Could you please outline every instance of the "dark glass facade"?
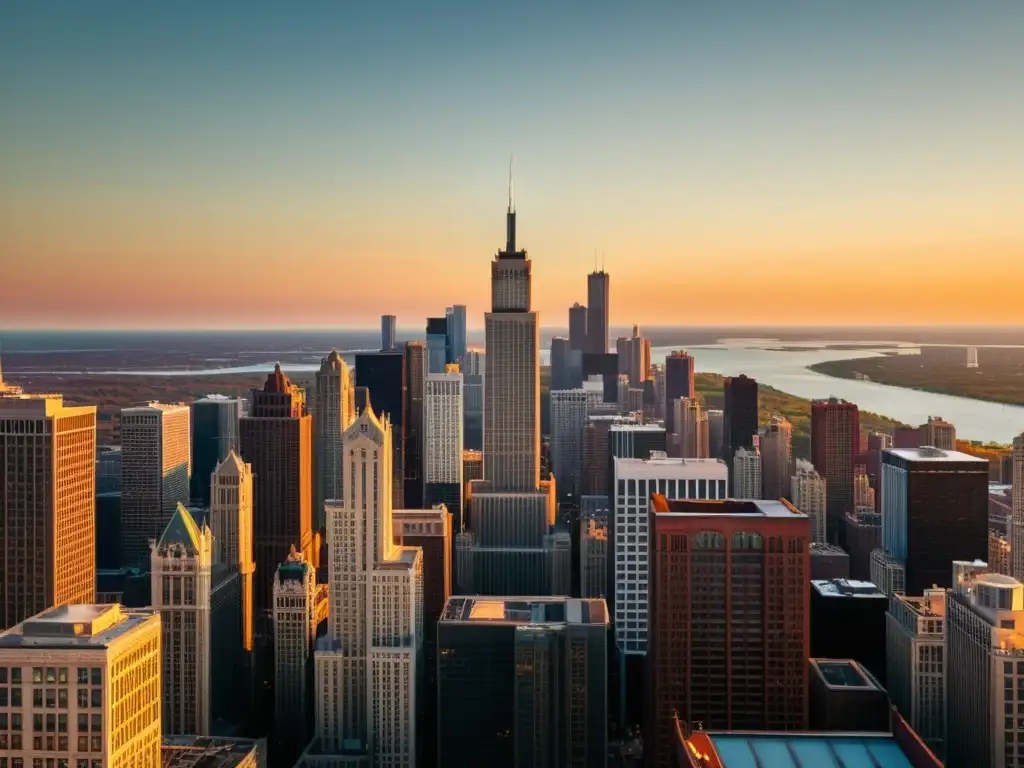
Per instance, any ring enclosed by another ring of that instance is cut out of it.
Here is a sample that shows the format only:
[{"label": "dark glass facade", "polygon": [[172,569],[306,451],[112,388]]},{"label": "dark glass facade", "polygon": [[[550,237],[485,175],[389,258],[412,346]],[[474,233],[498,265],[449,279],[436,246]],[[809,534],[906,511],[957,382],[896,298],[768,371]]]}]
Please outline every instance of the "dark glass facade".
[{"label": "dark glass facade", "polygon": [[405,507],[404,495],[405,465],[405,445],[407,437],[407,415],[408,411],[405,357],[404,352],[359,353],[355,354],[356,387],[366,387],[372,409],[379,416],[388,416],[392,427],[393,466],[393,507],[397,509]]},{"label": "dark glass facade", "polygon": [[887,596],[869,582],[852,582],[840,580],[817,580],[811,582],[811,655],[819,658],[855,660],[868,670],[884,685],[886,677],[886,617],[889,602]]},{"label": "dark glass facade", "polygon": [[732,473],[732,460],[736,451],[741,448],[750,448],[758,431],[758,385],[756,380],[741,375],[737,377],[727,377],[724,382],[724,457],[729,465],[730,477]]},{"label": "dark glass facade", "polygon": [[667,431],[671,434],[675,433],[674,408],[670,406],[673,400],[683,398],[693,398],[695,394],[694,374],[695,370],[693,357],[684,352],[673,352],[665,361],[665,388],[666,406],[665,419]]},{"label": "dark glass facade", "polygon": [[241,414],[241,401],[236,399],[217,398],[211,397],[194,401],[192,408],[192,468],[190,497],[193,504],[210,508],[211,476],[216,467],[228,454],[231,449],[239,450],[239,421]]},{"label": "dark glass facade", "polygon": [[405,346],[405,361],[407,416],[404,473],[404,492],[403,507],[410,509],[419,509],[424,506],[423,467],[423,450],[424,442],[423,425],[424,421],[423,410],[427,349],[422,341],[408,341]]}]

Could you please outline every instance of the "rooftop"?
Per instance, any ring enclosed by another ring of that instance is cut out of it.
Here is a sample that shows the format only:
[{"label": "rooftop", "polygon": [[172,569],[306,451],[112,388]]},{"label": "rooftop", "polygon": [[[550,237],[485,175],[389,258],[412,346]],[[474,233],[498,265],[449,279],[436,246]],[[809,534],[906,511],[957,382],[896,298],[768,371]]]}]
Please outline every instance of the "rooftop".
[{"label": "rooftop", "polygon": [[810,555],[850,557],[844,549],[836,545],[824,542],[812,542],[809,546]]},{"label": "rooftop", "polygon": [[185,410],[190,410],[190,405],[183,403],[163,403],[155,401],[151,401],[143,406],[139,406],[129,407],[122,409],[122,413],[135,413],[147,411],[174,412]]},{"label": "rooftop", "polygon": [[654,493],[651,497],[651,507],[657,514],[704,516],[738,516],[784,518],[798,517],[805,518],[807,517],[785,500],[741,500],[737,499],[715,500],[697,500],[667,499],[666,495]]},{"label": "rooftop", "polygon": [[910,610],[919,616],[940,618],[945,615],[945,589],[925,590],[925,596],[908,596],[897,594],[892,595],[894,600],[905,605]]},{"label": "rooftop", "polygon": [[446,624],[461,623],[478,623],[516,625],[607,625],[609,617],[604,599],[581,599],[561,597],[508,597],[504,598],[480,597],[449,597],[439,621]]},{"label": "rooftop", "polygon": [[699,750],[708,756],[707,760],[695,764],[715,768],[820,768],[912,768],[913,764],[891,734],[853,734],[813,733],[803,734],[761,733],[697,732],[687,742],[692,750]]},{"label": "rooftop", "polygon": [[53,607],[15,626],[0,633],[0,648],[70,648],[83,647],[104,648],[114,641],[149,621],[159,621],[155,613],[146,611],[130,611],[117,604],[78,604]]},{"label": "rooftop", "polygon": [[888,601],[886,595],[876,587],[874,583],[867,581],[862,581],[839,578],[824,580],[811,580],[812,588],[824,597],[851,598],[879,598]]},{"label": "rooftop", "polygon": [[824,681],[829,688],[861,688],[879,690],[880,686],[857,662],[847,659],[813,659],[808,659],[813,672],[816,672]]},{"label": "rooftop", "polygon": [[642,423],[627,421],[617,421],[611,425],[611,429],[616,429],[624,431],[647,431],[652,432],[665,431],[665,424],[658,422],[646,422]]},{"label": "rooftop", "polygon": [[922,446],[915,448],[890,448],[883,452],[892,454],[908,461],[931,462],[958,462],[983,463],[987,465],[988,460],[957,451],[936,448],[931,446]]},{"label": "rooftop", "polygon": [[165,735],[162,740],[161,753],[161,768],[234,768],[245,763],[257,760],[257,742],[243,739],[230,739],[195,736],[171,736]]}]

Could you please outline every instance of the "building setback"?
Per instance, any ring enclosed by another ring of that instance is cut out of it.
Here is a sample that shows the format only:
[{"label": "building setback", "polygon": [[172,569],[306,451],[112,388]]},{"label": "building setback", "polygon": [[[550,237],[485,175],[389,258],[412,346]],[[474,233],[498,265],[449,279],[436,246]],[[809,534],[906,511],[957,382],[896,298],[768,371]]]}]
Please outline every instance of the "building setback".
[{"label": "building setback", "polygon": [[607,763],[606,643],[608,619],[604,601],[558,597],[451,597],[438,624],[439,659],[438,676],[438,765],[503,767],[528,766],[603,768]]},{"label": "building setback", "polygon": [[255,611],[268,617],[272,608],[272,583],[277,565],[285,559],[293,545],[314,563],[312,527],[312,456],[312,421],[306,407],[305,391],[292,384],[277,364],[262,388],[252,390],[250,415],[240,421],[241,458],[252,467],[254,482],[254,509],[253,532],[255,571]]},{"label": "building setback", "polygon": [[684,722],[698,721],[706,730],[806,730],[808,723],[809,589],[809,519],[785,501],[670,501],[660,494],[652,496],[650,518],[650,596],[644,746],[646,765],[669,768],[674,761],[675,711]]},{"label": "building setback", "polygon": [[62,396],[0,395],[0,544],[2,548],[0,555],[0,627],[10,627],[57,604],[94,602],[96,585],[96,412],[95,406],[65,407]]}]

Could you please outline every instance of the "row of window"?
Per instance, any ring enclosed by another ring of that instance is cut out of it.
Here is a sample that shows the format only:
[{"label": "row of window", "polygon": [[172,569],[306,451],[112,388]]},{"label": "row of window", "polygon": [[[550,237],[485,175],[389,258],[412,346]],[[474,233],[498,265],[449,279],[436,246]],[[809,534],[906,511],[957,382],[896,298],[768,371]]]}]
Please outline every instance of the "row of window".
[{"label": "row of window", "polygon": [[[69,667],[32,667],[32,682],[37,684],[42,682],[65,684],[69,681]],[[77,684],[102,685],[102,669],[98,667],[77,667]],[[16,685],[23,683],[21,667],[0,667],[0,686],[9,683]]]}]

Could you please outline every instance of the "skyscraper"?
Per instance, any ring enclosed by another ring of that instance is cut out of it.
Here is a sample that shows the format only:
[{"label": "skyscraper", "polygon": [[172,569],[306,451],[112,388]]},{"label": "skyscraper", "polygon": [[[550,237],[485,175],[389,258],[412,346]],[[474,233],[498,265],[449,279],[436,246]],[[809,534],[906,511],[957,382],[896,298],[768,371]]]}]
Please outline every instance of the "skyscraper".
[{"label": "skyscraper", "polygon": [[317,600],[318,588],[315,569],[293,547],[286,560],[278,565],[273,583],[274,659],[274,727],[272,736],[276,754],[281,764],[292,765],[312,737],[314,717],[314,693],[313,662],[317,628]]},{"label": "skyscraper", "polygon": [[212,394],[193,402],[191,416],[192,438],[191,446],[192,454],[191,487],[190,497],[193,503],[206,507],[210,506],[210,477],[219,462],[225,458],[230,450],[238,448],[239,420],[242,414],[242,400],[216,394]]},{"label": "skyscraper", "polygon": [[525,251],[516,248],[516,219],[510,185],[506,246],[491,263],[491,311],[485,314],[486,372],[484,383],[484,480],[472,483],[472,531],[458,534],[457,582],[464,591],[483,594],[564,594],[571,576],[568,556],[572,544],[567,532],[551,532],[555,517],[554,482],[540,482],[540,384],[538,315],[531,310],[531,263]]},{"label": "skyscraper", "polygon": [[1024,583],[1024,432],[1014,438],[1013,442],[1011,491],[1012,497],[1011,512],[1007,525],[1010,542],[1011,563],[1010,568],[1010,575]]},{"label": "skyscraper", "polygon": [[[408,386],[405,353],[400,352],[357,353],[355,357],[356,377],[356,387],[367,387],[373,410],[382,416],[387,416],[392,427],[393,473],[393,501],[397,509],[405,506],[404,489],[406,446],[406,438],[408,426]],[[423,375],[427,372],[424,366]]]},{"label": "skyscraper", "polygon": [[467,450],[482,451],[483,447],[483,429],[485,354],[481,349],[468,350],[462,365],[462,371],[464,379],[464,443]]},{"label": "skyscraper", "polygon": [[574,389],[571,363],[570,358],[571,349],[569,340],[560,336],[556,336],[551,339],[550,354],[550,391]]},{"label": "skyscraper", "polygon": [[759,446],[762,459],[762,476],[763,492],[761,497],[767,499],[778,499],[786,495],[790,489],[792,473],[792,451],[791,444],[792,426],[786,418],[778,414],[774,414],[760,437]]},{"label": "skyscraper", "polygon": [[427,505],[445,504],[454,519],[456,530],[461,529],[462,521],[464,482],[463,475],[463,423],[463,376],[454,364],[447,373],[427,374],[424,401],[424,461],[425,501]]},{"label": "skyscraper", "polygon": [[738,499],[760,499],[762,488],[762,457],[756,444],[750,448],[741,448],[736,451],[733,458],[733,476],[734,490],[732,495]]},{"label": "skyscraper", "polygon": [[418,547],[422,550],[423,586],[423,652],[425,685],[416,712],[418,732],[421,744],[419,766],[435,766],[437,754],[437,626],[445,605],[453,590],[453,539],[452,516],[442,504],[428,510],[394,510],[393,515],[393,529],[394,541],[397,546]]},{"label": "skyscraper", "polygon": [[930,416],[927,421],[919,427],[921,435],[921,444],[947,450],[954,450],[956,446],[956,430],[954,425],[937,416]]},{"label": "skyscraper", "polygon": [[354,381],[349,367],[335,349],[329,355],[321,360],[320,368],[316,375],[313,413],[316,448],[314,455],[316,491],[314,505],[315,526],[319,531],[324,525],[324,503],[328,500],[338,499],[343,497],[342,477],[341,434],[355,418]]},{"label": "skyscraper", "polygon": [[1024,722],[1016,716],[1021,698],[1017,691],[1024,690],[1024,665],[1024,643],[1024,585],[1013,577],[997,574],[983,573],[967,577],[964,581],[954,584],[947,596],[946,617],[947,656],[946,661],[946,766],[999,766],[1018,765],[1020,761],[1019,745],[1024,742]]},{"label": "skyscraper", "polygon": [[66,407],[61,396],[8,395],[0,398],[0,525],[0,627],[10,627],[54,605],[94,602],[96,583],[96,410],[95,406]]},{"label": "skyscraper", "polygon": [[758,431],[758,385],[756,380],[741,375],[737,377],[726,377],[724,381],[724,436],[723,457],[731,467],[733,456],[739,448],[752,447],[754,438]]},{"label": "skyscraper", "polygon": [[[670,403],[675,399],[684,398],[694,399],[696,395],[694,380],[695,367],[693,358],[687,353],[680,351],[675,351],[666,358],[665,369],[666,427],[670,434],[675,433],[676,429],[674,418]],[[722,454],[715,454],[714,458],[720,458]]]},{"label": "skyscraper", "polygon": [[650,610],[646,665],[647,681],[644,742],[645,765],[673,767],[674,712],[705,730],[806,730],[808,722],[809,590],[809,520],[785,501],[671,501],[658,494],[651,501],[650,540]]},{"label": "skyscraper", "polygon": [[582,352],[587,351],[587,345],[586,345],[588,325],[588,316],[587,307],[576,302],[569,308],[569,336],[570,348]]},{"label": "skyscraper", "polygon": [[[6,677],[0,688],[7,694],[0,703],[0,720],[7,725],[0,732],[0,760],[8,761],[11,768],[45,765],[48,759],[58,766],[161,766],[161,728],[160,617],[152,611],[130,611],[120,605],[71,604],[50,608],[0,633],[0,666]],[[44,715],[37,704],[35,716],[29,707],[46,699],[48,715]]]},{"label": "skyscraper", "polygon": [[795,473],[791,478],[790,497],[794,506],[810,518],[810,543],[827,543],[827,523],[826,508],[827,490],[825,481],[815,469],[813,464],[803,459],[797,459],[795,466]]},{"label": "skyscraper", "polygon": [[446,317],[427,318],[426,329],[427,364],[426,373],[443,373],[448,361],[448,330]]},{"label": "skyscraper", "polygon": [[446,312],[448,351],[448,358],[447,362],[461,365],[467,350],[467,307],[463,305],[455,305],[447,308]]},{"label": "skyscraper", "polygon": [[706,411],[708,422],[709,446],[709,457],[718,458],[722,457],[724,449],[725,432],[724,423],[724,410],[712,409]]},{"label": "skyscraper", "polygon": [[293,385],[277,364],[262,388],[252,390],[250,415],[240,420],[241,459],[251,465],[254,485],[253,543],[255,559],[255,610],[266,617],[272,609],[272,583],[277,565],[285,559],[293,545],[313,561],[311,479],[312,421],[306,406],[305,391]]},{"label": "skyscraper", "polygon": [[242,643],[245,650],[251,652],[253,648],[254,620],[253,616],[254,606],[253,582],[255,567],[253,551],[253,484],[252,467],[243,461],[233,450],[217,467],[212,476],[211,504],[210,511],[211,527],[214,537],[214,561],[236,570],[239,574],[241,599]]},{"label": "skyscraper", "polygon": [[603,600],[556,597],[473,598],[451,597],[438,624],[439,653],[439,765],[508,768],[515,766],[544,766],[548,768],[603,768],[607,763],[607,611]]},{"label": "skyscraper", "polygon": [[396,315],[381,315],[381,346],[380,351],[385,352],[391,352],[395,351],[396,321]]},{"label": "skyscraper", "polygon": [[559,495],[578,498],[582,492],[583,431],[587,420],[586,393],[581,389],[554,390],[550,392],[551,432],[550,452],[551,456],[551,471],[556,480]]},{"label": "skyscraper", "polygon": [[421,508],[424,504],[424,442],[425,438],[424,401],[425,378],[427,374],[427,346],[423,341],[411,340],[405,343],[406,409],[406,434],[404,450],[404,482],[403,495],[398,499],[410,508]]},{"label": "skyscraper", "polygon": [[828,533],[831,543],[843,544],[841,522],[844,515],[854,510],[853,478],[854,474],[854,460],[859,450],[860,433],[858,408],[856,404],[833,398],[826,400],[813,400],[811,411],[811,442],[812,460],[817,471],[825,478],[827,486],[827,503]]},{"label": "skyscraper", "polygon": [[189,502],[191,466],[190,435],[190,409],[187,405],[152,402],[145,406],[122,409],[121,419],[122,461],[122,564],[131,567],[148,567],[149,541],[159,536],[174,513],[178,504]]},{"label": "skyscraper", "polygon": [[961,453],[928,447],[915,449],[892,449],[883,453],[882,476],[883,548],[887,554],[901,565],[905,573],[905,593],[917,596],[932,585],[951,587],[950,564],[954,561],[984,560],[988,550],[988,461]]},{"label": "skyscraper", "polygon": [[588,293],[587,320],[587,352],[603,354],[608,352],[609,334],[610,294],[610,279],[608,274],[602,270],[589,274],[587,279]]},{"label": "skyscraper", "polygon": [[319,644],[315,656],[317,688],[317,751],[329,754],[362,754],[369,765],[414,766],[418,750],[416,719],[423,634],[423,561],[421,548],[394,545],[391,493],[391,427],[386,417],[380,419],[367,408],[344,434],[346,500],[326,506],[329,555],[329,626],[327,638]]},{"label": "skyscraper", "polygon": [[639,326],[634,325],[632,336],[625,341],[625,361],[624,371],[628,377],[631,386],[640,388],[650,375],[651,357],[651,347],[650,340],[640,336]]},{"label": "skyscraper", "polygon": [[670,447],[674,447],[673,454],[683,458],[711,458],[709,443],[709,434],[707,414],[702,411],[699,400],[695,398],[681,398],[672,401],[673,421],[677,426],[678,432],[670,438],[672,442]]}]

